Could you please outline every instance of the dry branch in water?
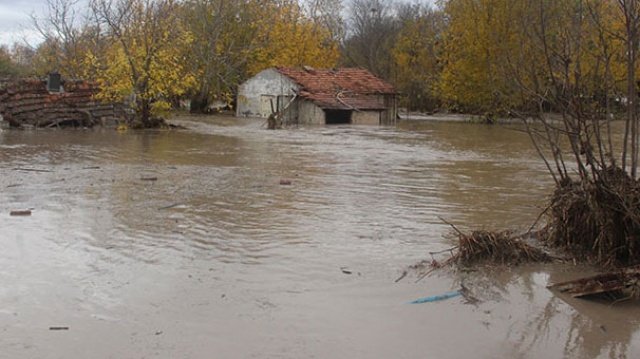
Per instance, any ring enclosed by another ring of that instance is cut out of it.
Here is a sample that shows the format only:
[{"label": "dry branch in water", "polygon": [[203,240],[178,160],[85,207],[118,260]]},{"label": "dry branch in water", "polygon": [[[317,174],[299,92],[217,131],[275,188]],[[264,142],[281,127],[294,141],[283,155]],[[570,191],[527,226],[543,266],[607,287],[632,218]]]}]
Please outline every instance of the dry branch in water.
[{"label": "dry branch in water", "polygon": [[[502,265],[516,265],[524,263],[550,261],[551,257],[541,249],[533,246],[529,244],[525,241],[525,237],[540,237],[545,230],[538,232],[529,231],[528,233],[520,235],[514,235],[511,231],[494,232],[481,230],[477,230],[467,234],[460,230],[453,224],[441,218],[439,219],[453,228],[458,237],[458,245],[448,250],[452,252],[452,257],[442,263],[438,263],[437,267],[452,262],[461,265],[470,265],[484,262]],[[454,253],[453,254],[453,250],[458,250]]]},{"label": "dry branch in water", "polygon": [[483,263],[501,265],[516,265],[524,263],[537,262],[543,262],[551,260],[550,256],[541,249],[528,244],[525,240],[523,236],[515,236],[509,231],[498,232],[482,231],[474,231],[470,234],[459,233],[459,239],[458,250],[451,259],[459,265],[469,265]]}]

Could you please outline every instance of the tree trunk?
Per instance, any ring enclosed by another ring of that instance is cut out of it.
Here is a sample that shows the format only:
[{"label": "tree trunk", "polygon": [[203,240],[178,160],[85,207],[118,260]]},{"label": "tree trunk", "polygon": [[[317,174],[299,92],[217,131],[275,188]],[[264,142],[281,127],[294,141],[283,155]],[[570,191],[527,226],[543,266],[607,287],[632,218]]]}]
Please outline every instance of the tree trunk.
[{"label": "tree trunk", "polygon": [[142,127],[146,128],[151,127],[152,127],[151,114],[151,103],[149,99],[141,99],[138,105],[138,116],[140,120]]},{"label": "tree trunk", "polygon": [[198,93],[191,99],[190,106],[190,113],[207,113],[209,104],[209,99],[208,94],[202,93]]}]

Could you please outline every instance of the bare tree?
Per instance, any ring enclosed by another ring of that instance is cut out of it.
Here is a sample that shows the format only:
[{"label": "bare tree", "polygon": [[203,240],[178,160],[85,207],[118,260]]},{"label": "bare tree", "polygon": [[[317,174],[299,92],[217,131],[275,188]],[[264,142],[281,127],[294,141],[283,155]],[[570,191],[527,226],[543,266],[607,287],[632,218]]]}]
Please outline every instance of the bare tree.
[{"label": "bare tree", "polygon": [[305,0],[304,2],[306,11],[311,19],[320,24],[331,33],[333,39],[337,41],[341,41],[344,39],[346,30],[344,19],[342,17],[343,5],[342,0]]},{"label": "bare tree", "polygon": [[394,8],[389,0],[351,0],[349,7],[346,38],[343,44],[342,52],[344,57],[343,62],[346,65],[362,67],[385,79],[391,79],[393,74],[393,62],[391,54],[391,49],[398,32],[398,24]]},{"label": "bare tree", "polygon": [[625,170],[627,165],[627,156],[629,149],[631,152],[630,174],[633,178],[637,178],[638,156],[638,97],[637,93],[638,89],[636,82],[636,66],[638,58],[638,54],[640,23],[640,6],[636,0],[616,0],[623,16],[626,33],[624,37],[626,47],[627,69],[627,112],[625,137],[622,158],[622,169]]},{"label": "bare tree", "polygon": [[[519,82],[523,97],[538,105],[526,113],[514,111],[522,117],[534,144],[545,162],[556,183],[556,187],[549,210],[552,243],[567,248],[582,256],[590,256],[604,265],[636,263],[640,258],[640,187],[636,173],[638,149],[637,100],[635,77],[637,57],[634,50],[638,43],[638,6],[620,0],[618,9],[624,20],[624,32],[616,32],[611,25],[614,19],[603,20],[602,16],[613,11],[611,2],[552,2],[529,0],[526,4],[523,21],[522,41],[528,49],[511,57],[513,78]],[[612,106],[607,106],[608,98],[618,96],[611,73],[614,49],[619,50],[618,58],[626,58],[626,85],[627,89],[625,130],[621,148],[612,141]],[[625,46],[615,46],[617,40]],[[618,165],[616,158],[620,158],[622,165]]]},{"label": "bare tree", "polygon": [[88,15],[81,10],[81,4],[79,0],[46,0],[46,4],[48,12],[44,19],[40,19],[34,14],[31,15],[32,23],[44,40],[40,47],[44,54],[45,60],[51,68],[50,70],[57,70],[66,76],[75,77],[80,77],[82,73],[80,61],[83,57],[83,53],[84,49],[81,45],[84,29],[87,23]]},{"label": "bare tree", "polygon": [[35,49],[33,47],[22,43],[16,42],[11,45],[11,56],[14,62],[20,66],[26,68],[32,68],[35,55],[36,55]]}]

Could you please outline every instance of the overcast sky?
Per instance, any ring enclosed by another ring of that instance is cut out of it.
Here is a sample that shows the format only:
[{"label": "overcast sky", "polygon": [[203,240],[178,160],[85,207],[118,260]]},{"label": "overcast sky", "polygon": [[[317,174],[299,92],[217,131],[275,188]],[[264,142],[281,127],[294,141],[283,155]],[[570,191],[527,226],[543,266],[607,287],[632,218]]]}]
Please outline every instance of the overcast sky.
[{"label": "overcast sky", "polygon": [[9,44],[22,41],[25,36],[33,41],[35,39],[33,31],[29,30],[33,27],[31,23],[30,14],[34,13],[41,14],[46,10],[46,0],[0,0],[0,44]]}]

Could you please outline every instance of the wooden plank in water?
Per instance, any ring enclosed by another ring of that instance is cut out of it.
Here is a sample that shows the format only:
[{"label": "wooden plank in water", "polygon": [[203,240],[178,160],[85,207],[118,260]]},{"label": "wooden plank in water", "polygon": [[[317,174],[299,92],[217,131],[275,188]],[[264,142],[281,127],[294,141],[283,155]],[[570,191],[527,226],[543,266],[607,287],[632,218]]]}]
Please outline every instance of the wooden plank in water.
[{"label": "wooden plank in water", "polygon": [[548,288],[556,290],[562,293],[568,294],[575,298],[580,297],[616,291],[623,290],[640,283],[640,266],[635,266],[614,272],[606,273],[551,285]]},{"label": "wooden plank in water", "polygon": [[10,216],[31,216],[32,212],[31,210],[15,210],[10,212]]}]

